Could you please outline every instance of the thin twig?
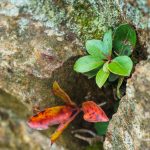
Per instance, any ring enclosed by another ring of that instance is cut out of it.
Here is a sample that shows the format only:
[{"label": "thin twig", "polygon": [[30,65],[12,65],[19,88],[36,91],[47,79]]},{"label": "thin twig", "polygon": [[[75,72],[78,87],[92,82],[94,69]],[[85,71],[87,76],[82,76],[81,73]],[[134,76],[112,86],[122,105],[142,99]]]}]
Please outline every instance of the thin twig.
[{"label": "thin twig", "polygon": [[73,131],[72,130],[72,134],[77,133],[88,133],[94,137],[97,135],[92,131],[87,129],[78,129]]},{"label": "thin twig", "polygon": [[107,104],[107,102],[104,102],[97,105],[100,107],[101,107]]},{"label": "thin twig", "polygon": [[[99,141],[103,142],[104,139],[103,136],[97,136],[93,131],[86,129],[78,129],[71,132],[72,133],[74,134],[75,133],[74,137],[75,136],[77,138],[87,142],[91,145],[95,142]],[[79,133],[87,133],[91,135],[93,137],[88,137],[78,134]]]},{"label": "thin twig", "polygon": [[77,134],[73,135],[77,138],[87,142],[91,145],[92,143],[92,138],[85,137],[81,135]]},{"label": "thin twig", "polygon": [[79,134],[77,134],[73,135],[77,138],[87,142],[91,145],[94,143],[100,141],[98,142],[103,142],[104,139],[103,136],[96,136],[91,138],[83,136]]}]

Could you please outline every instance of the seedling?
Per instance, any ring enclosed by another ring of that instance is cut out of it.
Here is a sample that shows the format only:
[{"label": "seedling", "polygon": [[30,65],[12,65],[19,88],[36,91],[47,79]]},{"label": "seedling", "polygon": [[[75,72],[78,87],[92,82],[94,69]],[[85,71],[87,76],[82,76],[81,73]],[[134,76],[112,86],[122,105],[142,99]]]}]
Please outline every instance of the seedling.
[{"label": "seedling", "polygon": [[88,55],[80,58],[75,62],[74,69],[77,72],[82,73],[90,78],[96,76],[96,83],[100,88],[104,85],[107,80],[112,81],[114,81],[120,78],[118,81],[117,91],[117,95],[120,99],[120,94],[119,89],[123,81],[123,78],[126,77],[130,76],[133,67],[133,63],[130,57],[129,57],[131,54],[136,44],[136,35],[135,31],[130,25],[126,24],[121,24],[113,33],[112,30],[108,30],[104,35],[103,40],[98,40],[94,39],[90,40],[87,40],[86,45],[86,49],[88,53]]},{"label": "seedling", "polygon": [[67,126],[69,125],[72,120],[74,120],[77,115],[78,115],[82,110],[84,114],[83,119],[89,122],[105,122],[109,121],[109,120],[105,113],[95,102],[91,101],[87,101],[82,103],[82,107],[78,107],[71,99],[63,89],[62,90],[56,81],[53,84],[53,90],[54,94],[62,99],[65,103],[65,105],[61,106],[57,106],[44,109],[44,110],[39,112],[35,115],[29,118],[28,123],[29,127],[39,130],[44,130],[49,128],[49,126],[56,125],[58,124],[59,125],[56,131],[52,134],[50,138],[51,140],[51,145],[55,142],[62,133]]}]

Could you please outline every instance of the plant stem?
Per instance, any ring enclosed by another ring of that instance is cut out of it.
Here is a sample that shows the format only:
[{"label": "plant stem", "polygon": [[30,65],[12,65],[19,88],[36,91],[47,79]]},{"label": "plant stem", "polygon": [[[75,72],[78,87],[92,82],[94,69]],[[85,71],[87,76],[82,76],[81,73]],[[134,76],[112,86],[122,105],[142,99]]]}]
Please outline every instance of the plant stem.
[{"label": "plant stem", "polygon": [[103,102],[97,105],[100,107],[103,106],[107,104],[107,102]]},{"label": "plant stem", "polygon": [[120,100],[121,98],[122,97],[120,92],[120,88],[123,82],[124,78],[125,77],[120,77],[118,81],[117,88],[117,96]]}]

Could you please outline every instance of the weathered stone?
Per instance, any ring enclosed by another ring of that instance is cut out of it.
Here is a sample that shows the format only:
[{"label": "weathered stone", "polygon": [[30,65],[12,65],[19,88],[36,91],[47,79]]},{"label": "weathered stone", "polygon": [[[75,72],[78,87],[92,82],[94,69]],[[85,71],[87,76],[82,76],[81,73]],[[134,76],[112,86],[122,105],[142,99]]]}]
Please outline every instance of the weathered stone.
[{"label": "weathered stone", "polygon": [[[141,6],[138,0],[136,9],[130,2],[116,1],[101,1],[97,2],[93,1],[64,1],[64,2],[36,0],[28,1],[13,0],[1,1],[1,20],[0,25],[1,29],[0,64],[1,69],[0,72],[1,82],[0,87],[4,90],[22,99],[25,104],[33,102],[33,98],[38,103],[43,100],[48,98],[49,88],[51,86],[52,74],[55,70],[59,68],[71,57],[83,54],[83,51],[81,51],[82,43],[78,40],[77,36],[83,39],[95,38],[99,38],[106,29],[113,27],[120,22],[122,18],[126,17],[129,22],[133,23],[139,31],[141,27],[145,30],[139,33],[140,44],[145,46],[146,44],[144,40],[147,34],[146,30],[148,29],[148,16],[142,13],[142,9],[147,14],[147,8],[144,4]],[[131,15],[134,10],[140,13],[134,13],[136,17]],[[142,25],[140,18],[145,19]],[[139,19],[135,19],[139,15]],[[61,74],[65,75],[62,71]]]},{"label": "weathered stone", "polygon": [[149,16],[149,6],[148,1],[135,0],[137,1],[128,1],[122,2],[122,5],[119,5],[124,19],[134,25],[137,31],[138,43],[135,52],[134,50],[134,55],[137,55],[137,59],[140,61],[147,58],[149,60],[140,62],[136,67],[131,79],[129,79],[127,83],[126,96],[121,99],[118,110],[116,114],[112,118],[110,122],[107,135],[104,144],[104,149],[108,150],[135,150],[139,150],[143,149],[146,150],[150,149],[150,136],[149,132],[150,112],[149,110],[150,106],[148,101],[150,98],[150,94],[149,90],[150,86],[150,78],[149,74],[150,66],[149,58],[150,54],[150,43]]},{"label": "weathered stone", "polygon": [[[81,49],[83,45],[77,37],[81,36],[83,38],[81,39],[99,36],[110,26],[114,26],[119,20],[119,13],[114,2],[95,2],[89,1],[85,2],[81,1],[60,2],[54,1],[38,1],[34,0],[30,1],[7,0],[1,2],[1,19],[0,26],[1,30],[0,57],[0,88],[20,99],[31,111],[32,106],[37,103],[45,103],[44,106],[48,104],[54,104],[55,102],[51,92],[49,90],[54,80],[58,80],[64,88],[71,90],[68,88],[75,89],[70,86],[77,84],[78,76],[74,74],[72,68],[74,61],[72,61],[72,57],[80,55],[84,53]],[[49,97],[51,97],[51,101],[48,102]],[[82,98],[87,95],[82,96],[77,97]],[[91,17],[91,21],[87,18]],[[96,31],[99,31],[96,36]],[[79,89],[84,91],[84,88]],[[74,93],[73,98],[76,97]],[[87,7],[89,11],[87,12]]]},{"label": "weathered stone", "polygon": [[[17,18],[9,18],[5,16],[1,16],[1,34],[0,55],[0,75],[1,79],[0,84],[0,88],[12,94],[26,102],[25,103],[31,102],[31,99],[37,100],[38,99],[39,101],[47,98],[49,91],[51,85],[50,82],[53,71],[61,67],[66,60],[72,57],[80,54],[80,44],[76,38],[72,41],[66,40],[63,34],[57,34],[54,30],[48,29],[44,29],[40,23],[33,21],[28,18],[18,16]],[[27,23],[25,27],[20,27],[19,23],[24,20]]]},{"label": "weathered stone", "polygon": [[[17,150],[21,149],[25,150],[32,149],[41,150],[46,150],[50,149],[49,138],[46,137],[40,133],[36,131],[33,132],[27,125],[24,120],[19,119],[18,116],[14,115],[11,110],[6,110],[1,108],[0,111],[0,149],[3,150]],[[61,149],[59,150],[64,150],[64,148],[55,144],[54,144],[51,150],[56,150]]]},{"label": "weathered stone", "polygon": [[111,121],[110,122],[106,138],[104,144],[104,149],[107,150],[138,150],[149,150],[150,148],[150,125],[149,127],[150,119],[150,105],[149,101],[150,97],[150,90],[149,92],[150,86],[150,61],[141,62],[136,66],[135,71],[131,78],[131,79],[128,80],[126,92],[126,96],[121,99],[117,113],[113,116]]}]

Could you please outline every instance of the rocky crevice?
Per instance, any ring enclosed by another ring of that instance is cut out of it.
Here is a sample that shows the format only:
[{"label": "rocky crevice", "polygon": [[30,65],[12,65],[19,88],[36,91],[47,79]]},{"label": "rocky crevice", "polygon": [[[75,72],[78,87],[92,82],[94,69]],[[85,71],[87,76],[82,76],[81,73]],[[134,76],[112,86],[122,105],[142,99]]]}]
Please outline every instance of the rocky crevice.
[{"label": "rocky crevice", "polygon": [[[23,107],[25,116],[21,116],[21,120],[25,120],[27,115],[32,113],[32,107],[38,103],[42,108],[62,103],[61,101],[55,98],[50,89],[54,80],[57,80],[60,84],[77,103],[79,104],[86,99],[90,99],[95,100],[99,103],[106,99],[112,99],[113,95],[107,92],[107,94],[96,87],[94,80],[89,80],[81,75],[75,73],[72,68],[77,57],[84,54],[84,41],[87,39],[96,38],[100,38],[109,27],[115,27],[120,23],[127,22],[134,26],[137,32],[139,41],[134,56],[140,64],[138,64],[132,77],[128,81],[126,95],[121,101],[118,111],[114,116],[110,123],[104,147],[106,149],[141,149],[141,144],[145,145],[145,150],[149,146],[147,142],[139,139],[138,132],[142,132],[144,137],[147,136],[145,132],[149,130],[147,126],[147,120],[138,114],[142,114],[149,113],[147,109],[148,105],[147,99],[149,98],[148,87],[149,79],[148,75],[150,46],[149,31],[149,25],[148,20],[149,16],[148,9],[149,6],[146,0],[136,0],[136,2],[120,0],[110,1],[101,0],[97,2],[89,0],[85,2],[83,1],[70,1],[66,0],[61,2],[60,1],[38,0],[25,1],[19,0],[7,1],[0,1],[0,88],[18,99],[14,102],[21,108]],[[2,118],[2,123],[6,124],[0,127],[5,130],[9,129],[9,121]],[[5,107],[6,102],[14,104],[10,98],[10,102],[0,101],[0,107]],[[141,62],[144,59],[148,59],[147,61]],[[61,138],[61,139],[65,139],[68,135]],[[4,113],[9,108],[5,108]],[[32,149],[37,149],[37,147],[32,147]],[[132,135],[137,135],[136,138]],[[12,122],[15,122],[13,118]]]}]

